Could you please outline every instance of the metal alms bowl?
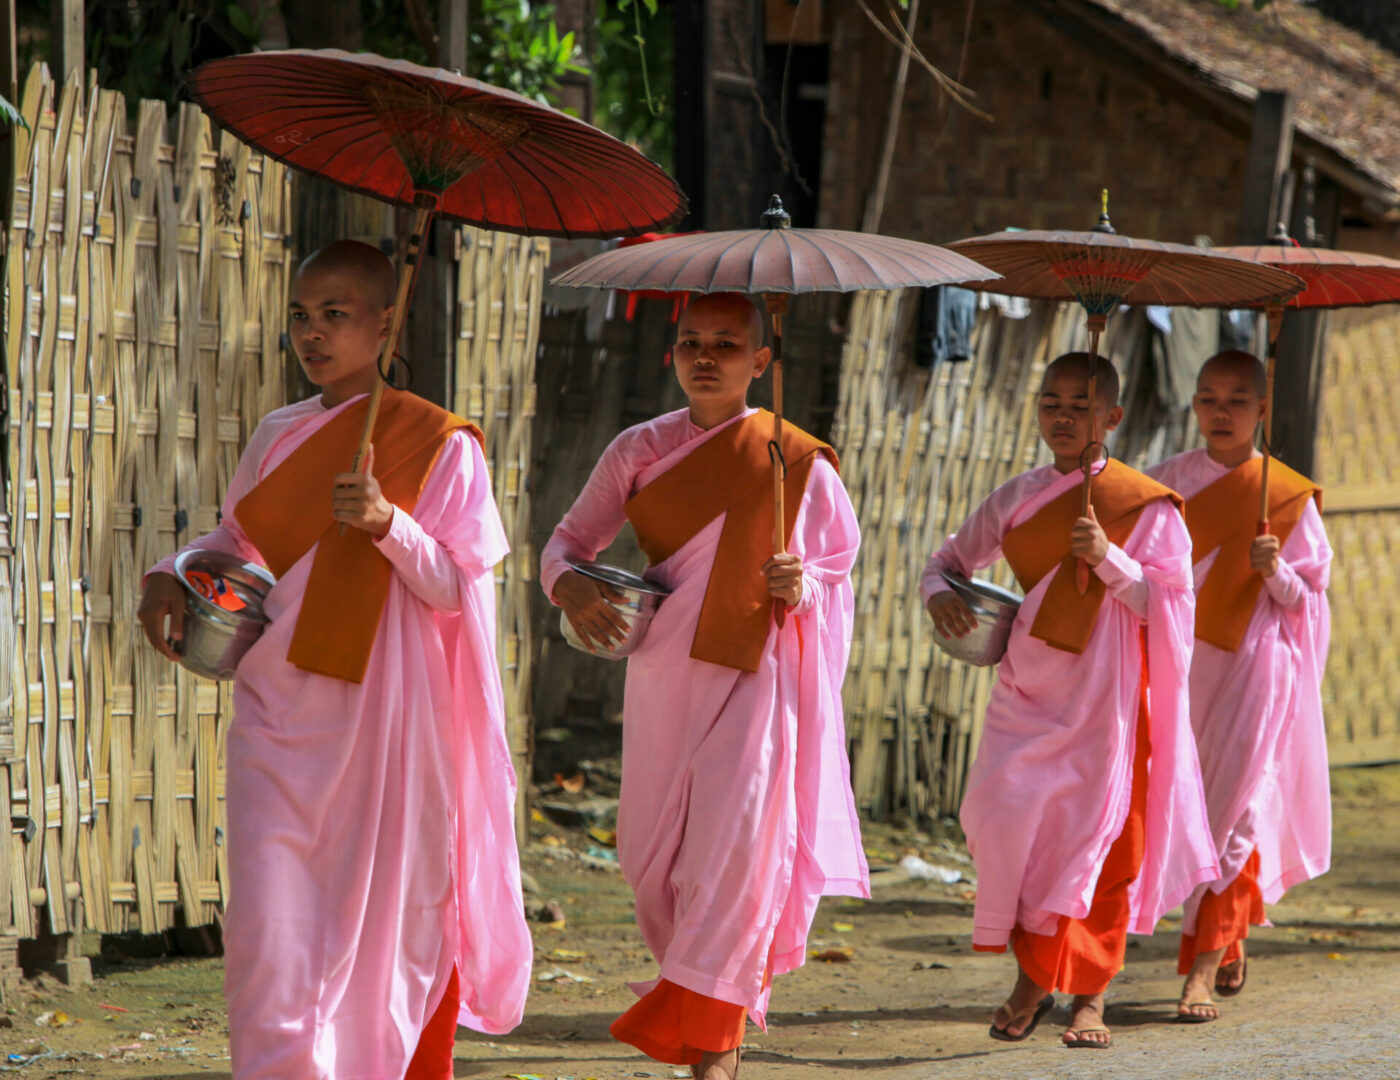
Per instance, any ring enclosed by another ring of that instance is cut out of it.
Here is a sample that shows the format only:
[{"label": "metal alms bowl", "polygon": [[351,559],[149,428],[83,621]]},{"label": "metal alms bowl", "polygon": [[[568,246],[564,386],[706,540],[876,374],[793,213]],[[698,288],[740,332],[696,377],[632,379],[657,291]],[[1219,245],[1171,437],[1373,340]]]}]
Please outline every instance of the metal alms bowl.
[{"label": "metal alms bowl", "polygon": [[[232,680],[239,661],[263,632],[269,620],[264,612],[263,601],[275,582],[273,576],[261,567],[221,552],[193,549],[176,556],[175,574],[184,589],[185,605],[182,640],[178,644],[181,666],[197,675],[216,680]],[[193,572],[201,572],[221,581],[246,605],[237,611],[229,610],[206,598],[191,582],[189,576]]]},{"label": "metal alms bowl", "polygon": [[970,579],[954,572],[944,571],[942,575],[945,581],[971,608],[976,618],[976,627],[964,637],[946,637],[934,630],[934,642],[949,656],[975,666],[990,666],[999,662],[1005,654],[1011,629],[1016,617],[1022,598],[1016,594],[980,579]]},{"label": "metal alms bowl", "polygon": [[610,648],[591,648],[580,638],[564,613],[560,614],[560,627],[566,642],[574,648],[604,659],[622,659],[634,653],[640,646],[652,618],[669,590],[628,571],[594,562],[570,563],[571,568],[581,574],[607,584],[622,593],[624,600],[620,602],[610,601],[628,627],[625,640]]}]

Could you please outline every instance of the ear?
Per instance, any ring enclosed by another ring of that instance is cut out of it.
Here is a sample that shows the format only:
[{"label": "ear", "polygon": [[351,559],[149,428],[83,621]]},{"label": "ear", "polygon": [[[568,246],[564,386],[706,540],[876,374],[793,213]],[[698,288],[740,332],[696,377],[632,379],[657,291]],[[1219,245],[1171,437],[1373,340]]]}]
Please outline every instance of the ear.
[{"label": "ear", "polygon": [[381,325],[379,330],[380,336],[387,336],[391,329],[394,306],[392,303],[384,308],[381,317]]},{"label": "ear", "polygon": [[1124,409],[1120,406],[1114,406],[1109,412],[1107,417],[1105,426],[1107,431],[1112,431],[1116,429],[1122,421],[1124,414]]},{"label": "ear", "polygon": [[770,347],[764,346],[754,351],[754,358],[753,377],[756,379],[762,376],[771,361],[772,353]]}]

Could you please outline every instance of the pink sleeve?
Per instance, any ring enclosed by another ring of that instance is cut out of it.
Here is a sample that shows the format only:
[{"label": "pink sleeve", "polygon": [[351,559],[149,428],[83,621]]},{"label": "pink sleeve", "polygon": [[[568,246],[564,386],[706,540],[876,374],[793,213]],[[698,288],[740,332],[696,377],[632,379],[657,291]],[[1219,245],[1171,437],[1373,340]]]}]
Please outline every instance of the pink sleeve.
[{"label": "pink sleeve", "polygon": [[240,527],[235,517],[235,507],[260,480],[259,472],[262,459],[267,449],[267,436],[265,426],[259,425],[243,452],[221,507],[219,523],[213,531],[195,539],[159,561],[147,570],[142,580],[143,587],[150,576],[157,573],[174,574],[175,557],[189,549],[211,550],[227,553],[248,562],[265,565],[265,560]]},{"label": "pink sleeve", "polygon": [[794,527],[793,548],[803,561],[803,597],[792,611],[801,614],[813,609],[826,610],[828,595],[832,589],[848,584],[860,541],[859,529],[849,497],[835,468],[824,458],[819,458],[812,469]]},{"label": "pink sleeve", "polygon": [[1332,553],[1315,500],[1309,499],[1297,526],[1291,532],[1280,553],[1278,570],[1273,576],[1264,579],[1266,588],[1273,601],[1286,611],[1298,609],[1309,594],[1325,593],[1330,576]]},{"label": "pink sleeve", "polygon": [[1116,544],[1110,543],[1105,558],[1093,571],[1103,581],[1114,598],[1126,606],[1141,619],[1147,618],[1147,589],[1141,565]]},{"label": "pink sleeve", "polygon": [[950,590],[941,575],[945,570],[969,576],[976,570],[991,565],[1002,556],[1000,544],[1005,526],[1005,516],[1001,505],[1005,502],[1000,488],[982,502],[961,526],[927,562],[920,581],[920,592],[924,605],[935,594]]},{"label": "pink sleeve", "polygon": [[431,471],[412,515],[395,506],[389,533],[375,543],[411,591],[428,606],[446,612],[461,608],[460,574],[474,580],[503,559],[509,548],[494,501],[482,452],[475,439],[462,430],[450,435]]},{"label": "pink sleeve", "polygon": [[612,542],[626,522],[625,506],[632,494],[633,470],[629,467],[625,450],[616,438],[603,453],[584,488],[552,534],[541,553],[540,584],[553,604],[553,586],[574,561],[591,561]]}]

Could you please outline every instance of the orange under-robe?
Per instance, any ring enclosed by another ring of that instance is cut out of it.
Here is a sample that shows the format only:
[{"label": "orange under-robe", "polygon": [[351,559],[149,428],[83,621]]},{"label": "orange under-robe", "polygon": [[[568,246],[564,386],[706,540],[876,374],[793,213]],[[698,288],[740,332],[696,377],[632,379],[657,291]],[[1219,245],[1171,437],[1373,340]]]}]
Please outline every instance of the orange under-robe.
[{"label": "orange under-robe", "polygon": [[460,991],[458,973],[454,967],[441,1001],[421,1033],[418,1045],[403,1080],[450,1080],[454,1074],[453,1058],[458,1015],[460,1004]]},{"label": "orange under-robe", "polygon": [[708,997],[663,979],[611,1025],[610,1030],[614,1038],[634,1046],[657,1061],[677,1065],[698,1065],[706,1052],[721,1053],[742,1046],[748,1013],[744,1006]]},{"label": "orange under-robe", "polygon": [[[1055,934],[1043,935],[1026,932],[1018,925],[1011,933],[1011,944],[1021,969],[1043,989],[1078,995],[1091,995],[1103,992],[1123,966],[1130,913],[1128,889],[1140,870],[1144,854],[1148,764],[1150,747],[1147,693],[1148,682],[1144,644],[1144,662],[1139,694],[1139,709],[1129,811],[1122,829],[1106,855],[1088,914],[1082,918],[1061,917]],[[1005,949],[974,945],[975,950],[1001,952]]]},{"label": "orange under-robe", "polygon": [[1225,948],[1226,952],[1220,962],[1222,966],[1238,962],[1243,956],[1241,943],[1248,935],[1250,925],[1265,925],[1264,901],[1258,881],[1260,858],[1257,850],[1251,853],[1240,872],[1222,892],[1205,891],[1199,904],[1195,935],[1182,934],[1180,944],[1178,970],[1180,975],[1189,975],[1198,954]]}]

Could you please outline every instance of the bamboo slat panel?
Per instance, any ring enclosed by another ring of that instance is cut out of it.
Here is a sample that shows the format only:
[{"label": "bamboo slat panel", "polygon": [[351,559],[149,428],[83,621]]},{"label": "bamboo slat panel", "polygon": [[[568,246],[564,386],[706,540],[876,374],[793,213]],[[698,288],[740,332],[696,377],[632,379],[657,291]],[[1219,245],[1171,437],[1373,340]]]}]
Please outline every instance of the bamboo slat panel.
[{"label": "bamboo slat panel", "polygon": [[[481,426],[486,438],[486,457],[496,499],[512,550],[496,569],[498,619],[497,646],[503,683],[509,739],[522,793],[529,784],[532,729],[532,645],[531,611],[535,553],[529,541],[531,498],[526,479],[531,465],[536,396],[535,370],[540,330],[541,302],[550,250],[548,239],[523,237],[465,227],[458,232],[457,337],[453,375],[453,411]],[[522,837],[528,835],[524,798],[519,798],[517,827]]]},{"label": "bamboo slat panel", "polygon": [[1400,630],[1400,443],[1395,419],[1400,413],[1400,316],[1392,309],[1332,312],[1327,356],[1323,370],[1323,391],[1316,457],[1318,480],[1324,488],[1324,519],[1335,554],[1329,592],[1332,616],[1332,640],[1324,693],[1330,763],[1335,765],[1368,764],[1400,760],[1400,658],[1396,643]]},{"label": "bamboo slat panel", "polygon": [[15,133],[16,187],[6,258],[6,363],[13,419],[7,488],[13,545],[15,751],[0,757],[0,778],[16,827],[0,833],[0,934],[80,929],[157,931],[175,924],[177,906],[191,925],[212,922],[224,897],[222,763],[231,692],[167,664],[145,645],[134,617],[142,570],[178,545],[212,528],[242,444],[262,415],[284,401],[279,319],[262,318],[285,307],[289,194],[285,171],[225,136],[215,146],[208,122],[190,105],[168,121],[162,104],[142,102],[132,131],[122,96],[100,90],[86,96],[77,79],[60,89],[37,66],[27,79],[22,106],[31,130]]},{"label": "bamboo slat panel", "polygon": [[[1006,319],[992,310],[979,315],[971,362],[938,364],[930,373],[908,362],[907,323],[914,313],[913,293],[861,293],[852,301],[833,438],[862,531],[862,548],[855,571],[856,615],[853,647],[844,694],[857,804],[878,818],[899,813],[922,819],[957,812],[995,673],[953,661],[933,646],[931,625],[919,599],[919,582],[926,559],[983,499],[1011,476],[1050,459],[1037,433],[1036,392],[1046,364],[1060,353],[1086,347],[1081,315],[1074,307],[1034,305],[1027,319]],[[1105,346],[1124,376],[1124,401],[1146,396],[1150,375],[1142,361],[1148,339],[1144,316],[1137,312],[1113,317]],[[1109,441],[1113,452],[1138,465],[1146,452],[1175,453],[1187,427],[1175,416],[1172,424]],[[1001,585],[1015,588],[1008,566],[1001,562],[987,574]]]}]

